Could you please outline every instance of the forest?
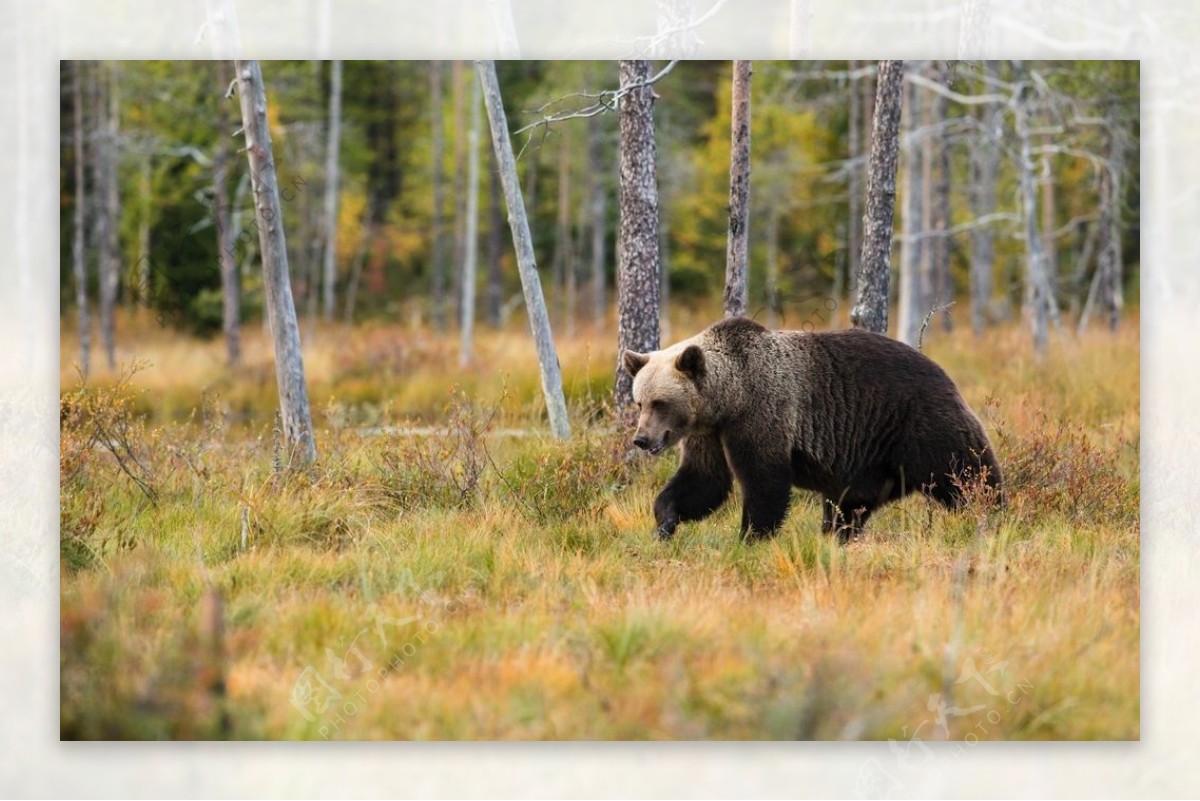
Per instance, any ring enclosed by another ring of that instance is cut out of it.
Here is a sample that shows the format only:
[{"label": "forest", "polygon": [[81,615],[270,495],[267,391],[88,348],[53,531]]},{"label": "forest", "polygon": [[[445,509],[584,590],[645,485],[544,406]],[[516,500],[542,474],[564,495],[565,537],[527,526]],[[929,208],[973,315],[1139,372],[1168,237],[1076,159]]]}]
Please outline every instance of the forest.
[{"label": "forest", "polygon": [[[61,728],[64,739],[222,738],[349,739],[962,739],[1137,739],[1139,722],[1139,64],[1132,61],[469,61],[61,62],[60,383]],[[917,496],[887,509],[864,538],[845,547],[819,532],[820,503],[799,491],[786,528],[766,544],[740,543],[730,509],[662,544],[653,537],[652,499],[676,460],[631,451],[629,378],[617,365],[621,349],[655,350],[738,313],[776,329],[827,330],[861,326],[925,351],[953,377],[997,445],[1009,501],[1002,510],[935,511]]]}]

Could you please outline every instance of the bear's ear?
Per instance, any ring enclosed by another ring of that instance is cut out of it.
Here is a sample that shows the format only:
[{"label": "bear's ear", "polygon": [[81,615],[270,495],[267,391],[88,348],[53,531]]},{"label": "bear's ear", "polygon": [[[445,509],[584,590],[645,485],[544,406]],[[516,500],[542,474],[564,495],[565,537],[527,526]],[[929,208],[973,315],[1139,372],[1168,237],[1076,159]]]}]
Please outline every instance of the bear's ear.
[{"label": "bear's ear", "polygon": [[634,376],[648,363],[649,355],[636,352],[626,349],[623,354],[623,363],[624,367],[630,376]]},{"label": "bear's ear", "polygon": [[700,347],[695,345],[690,345],[679,355],[676,361],[676,369],[694,380],[698,380],[704,376],[706,370],[704,353]]}]

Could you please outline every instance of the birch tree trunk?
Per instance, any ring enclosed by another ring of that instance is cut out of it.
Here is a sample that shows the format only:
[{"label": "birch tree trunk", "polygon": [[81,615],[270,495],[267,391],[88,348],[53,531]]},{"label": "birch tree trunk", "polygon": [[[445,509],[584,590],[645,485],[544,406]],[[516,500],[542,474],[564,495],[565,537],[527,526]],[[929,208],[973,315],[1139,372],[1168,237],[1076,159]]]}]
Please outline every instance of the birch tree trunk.
[{"label": "birch tree trunk", "polygon": [[883,334],[887,333],[892,231],[896,189],[896,166],[898,149],[904,62],[894,60],[879,62],[872,128],[870,166],[868,176],[866,216],[864,220],[863,246],[856,298],[851,317],[853,326]]},{"label": "birch tree trunk", "polygon": [[925,162],[922,144],[917,138],[922,118],[923,97],[915,83],[906,82],[904,91],[907,96],[906,107],[903,112],[904,190],[901,217],[902,244],[900,253],[897,339],[915,348],[918,344],[920,328],[926,308],[925,293],[924,223],[925,189]]},{"label": "birch tree trunk", "polygon": [[551,429],[556,437],[562,439],[569,437],[570,430],[562,384],[561,370],[554,344],[545,302],[538,274],[530,230],[523,200],[505,114],[493,61],[478,61],[476,66],[484,97],[495,152],[503,185],[526,306],[538,355],[541,380]]},{"label": "birch tree trunk", "polygon": [[[83,98],[84,61],[76,60],[73,64],[72,100],[74,163],[74,193],[72,258],[76,300],[80,351],[80,371],[84,380],[88,378],[90,367],[90,347],[91,343],[85,245],[84,235],[86,222],[85,205],[87,201],[85,182],[85,164]],[[148,253],[142,253],[142,259],[148,259]]]},{"label": "birch tree trunk", "polygon": [[454,167],[452,187],[453,219],[452,269],[450,275],[449,297],[454,307],[446,313],[452,319],[461,319],[461,289],[460,285],[461,267],[465,254],[466,173],[468,156],[466,147],[467,129],[467,111],[464,80],[470,78],[462,60],[453,60],[451,64],[451,97],[454,140],[453,163]]},{"label": "birch tree trunk", "polygon": [[1115,331],[1119,323],[1124,304],[1123,291],[1123,263],[1121,237],[1121,217],[1122,181],[1125,169],[1126,139],[1123,126],[1115,117],[1115,112],[1110,112],[1108,166],[1109,182],[1106,205],[1109,211],[1105,236],[1104,258],[1106,281],[1106,306],[1109,328]]},{"label": "birch tree trunk", "polygon": [[343,61],[334,59],[331,63],[331,83],[327,149],[325,171],[326,180],[324,204],[325,220],[325,235],[323,295],[323,316],[327,322],[333,319],[335,306],[336,257],[337,235],[337,206],[339,186],[339,165],[343,69]]},{"label": "birch tree trunk", "polygon": [[599,118],[593,117],[588,120],[588,168],[591,208],[591,294],[592,320],[597,323],[603,322],[606,312],[606,278],[607,198],[607,190],[604,179],[605,171],[601,150]]},{"label": "birch tree trunk", "polygon": [[[218,134],[213,161],[214,227],[217,239],[222,291],[223,319],[223,332],[226,343],[226,354],[228,366],[235,366],[240,363],[241,356],[240,335],[240,288],[228,180],[231,157],[229,144],[230,132],[228,107],[224,101],[218,104]],[[228,85],[228,76],[224,61],[213,62],[217,65],[217,79],[219,85]]]},{"label": "birch tree trunk", "polygon": [[[653,351],[659,348],[660,282],[659,221],[656,170],[656,149],[653,116],[654,91],[649,87],[643,86],[629,92],[621,101],[619,115],[620,145],[619,162],[620,184],[617,259],[617,293],[618,339],[614,405],[619,415],[626,415],[632,403],[632,378],[623,368],[621,355],[627,349],[639,352]],[[624,87],[645,82],[650,76],[650,62],[645,60],[622,60],[619,65],[619,85]]]},{"label": "birch tree trunk", "polygon": [[750,154],[751,141],[750,120],[752,62],[744,60],[733,61],[732,92],[730,192],[726,274],[724,293],[724,312],[726,317],[745,315],[748,301],[748,251],[750,180],[751,165]]},{"label": "birch tree trunk", "polygon": [[468,158],[466,236],[460,284],[462,292],[461,307],[459,364],[464,367],[472,362],[477,270],[479,176],[480,167],[479,142],[481,119],[480,111],[482,86],[480,81],[472,81],[470,124],[468,139]]},{"label": "birch tree trunk", "polygon": [[297,458],[304,464],[312,463],[317,455],[306,385],[299,333],[289,274],[285,236],[282,225],[282,212],[269,132],[265,86],[258,61],[235,61],[243,126],[255,201],[255,210],[263,267],[266,303],[274,346],[276,373],[284,435],[290,461]]},{"label": "birch tree trunk", "polygon": [[1039,222],[1037,204],[1037,184],[1034,169],[1029,121],[1034,90],[1025,79],[1017,87],[1013,102],[1016,130],[1020,149],[1018,163],[1026,252],[1026,270],[1025,281],[1026,313],[1031,329],[1035,351],[1038,356],[1045,354],[1048,338],[1048,326],[1053,300],[1049,287],[1045,256]]},{"label": "birch tree trunk", "polygon": [[[1000,157],[999,143],[1001,134],[1001,110],[984,106],[981,110],[980,121],[982,130],[972,141],[972,185],[970,196],[972,213],[977,221],[995,213],[997,177]],[[972,325],[975,335],[981,335],[985,327],[990,321],[993,288],[994,234],[990,224],[975,225],[971,233],[970,286]],[[984,70],[992,74],[995,69],[995,62],[985,62]]]},{"label": "birch tree trunk", "polygon": [[446,327],[445,290],[445,239],[443,229],[444,197],[444,156],[443,63],[439,61],[430,61],[430,74],[432,161],[432,201],[433,205],[431,226],[432,250],[432,289],[433,321],[437,330],[444,332]]}]

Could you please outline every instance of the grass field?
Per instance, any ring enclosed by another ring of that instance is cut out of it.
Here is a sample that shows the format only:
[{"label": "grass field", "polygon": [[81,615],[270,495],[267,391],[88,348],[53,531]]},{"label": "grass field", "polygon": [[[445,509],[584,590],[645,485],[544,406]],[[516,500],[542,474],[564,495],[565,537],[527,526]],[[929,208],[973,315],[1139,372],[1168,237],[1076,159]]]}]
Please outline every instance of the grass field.
[{"label": "grass field", "polygon": [[[581,739],[1135,739],[1139,737],[1139,352],[1137,319],[1117,331],[1059,338],[1041,364],[1033,359],[1026,332],[1009,326],[976,341],[968,331],[932,336],[925,350],[950,372],[994,439],[1007,483],[1007,508],[947,513],[913,497],[874,516],[863,539],[844,547],[819,534],[820,511],[812,495],[796,492],[791,515],[777,539],[753,546],[738,541],[739,497],[705,523],[683,526],[669,545],[653,538],[652,501],[677,459],[630,454],[606,407],[614,361],[612,332],[584,332],[559,346],[575,431],[565,444],[549,439],[528,332],[480,333],[475,367],[456,368],[456,341],[402,326],[318,329],[305,356],[321,457],[310,471],[283,467],[273,419],[275,387],[267,342],[256,325],[246,329],[246,365],[232,375],[223,365],[223,345],[158,330],[151,321],[122,320],[122,367],[79,386],[75,337],[63,329],[61,437],[61,731],[63,738]],[[675,323],[680,338],[701,328],[703,319]]]}]

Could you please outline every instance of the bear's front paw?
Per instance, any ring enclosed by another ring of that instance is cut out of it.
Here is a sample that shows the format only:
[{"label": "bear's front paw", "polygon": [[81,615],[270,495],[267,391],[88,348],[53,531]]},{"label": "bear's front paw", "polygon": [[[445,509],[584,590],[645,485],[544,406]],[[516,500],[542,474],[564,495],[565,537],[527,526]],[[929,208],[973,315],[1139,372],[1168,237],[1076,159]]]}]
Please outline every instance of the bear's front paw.
[{"label": "bear's front paw", "polygon": [[658,539],[665,542],[671,539],[678,525],[678,518],[669,518],[658,522],[655,534]]}]

